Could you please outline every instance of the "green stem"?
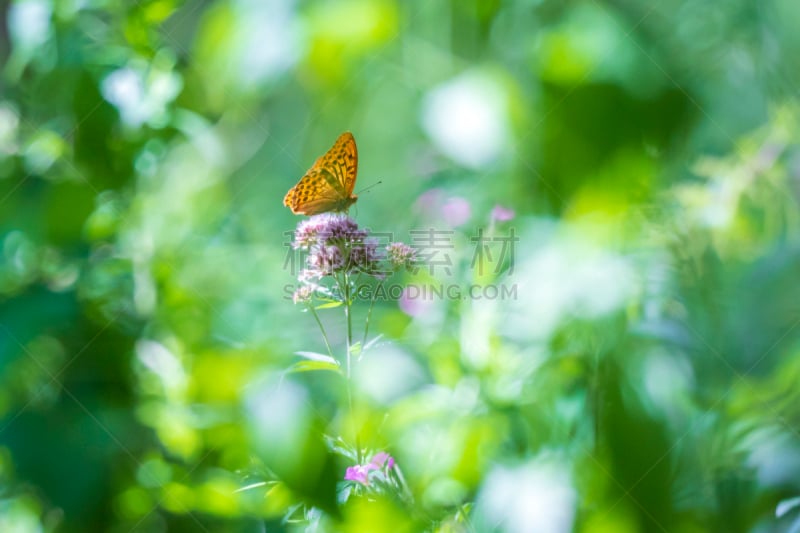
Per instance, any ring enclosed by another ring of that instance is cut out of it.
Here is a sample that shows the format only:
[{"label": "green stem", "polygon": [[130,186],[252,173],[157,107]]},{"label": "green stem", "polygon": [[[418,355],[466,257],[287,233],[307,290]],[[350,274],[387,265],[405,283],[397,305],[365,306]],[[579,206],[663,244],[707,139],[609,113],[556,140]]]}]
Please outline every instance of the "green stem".
[{"label": "green stem", "polygon": [[333,352],[327,335],[325,330],[317,313],[312,303],[308,303],[308,307],[315,319],[322,333],[325,344],[329,354],[333,359],[334,357]]},{"label": "green stem", "polygon": [[[365,321],[365,325],[364,334],[361,347],[362,351],[366,345],[368,334],[371,316],[372,311],[376,300],[376,296],[377,290],[373,291],[367,315]],[[378,287],[382,287],[383,281],[378,282]]]},{"label": "green stem", "polygon": [[351,358],[352,336],[352,320],[351,305],[350,282],[349,274],[346,272],[343,274],[344,278],[344,288],[345,312],[347,323],[347,341],[346,339],[347,349],[346,359],[347,365],[347,379],[350,380],[351,376]]},{"label": "green stem", "polygon": [[351,306],[352,302],[350,280],[349,274],[345,271],[343,274],[343,290],[347,327],[346,346],[347,350],[346,357],[346,368],[347,388],[349,412],[353,420],[353,431],[355,440],[357,463],[360,464],[362,459],[361,452],[360,440],[354,413],[351,376],[351,359],[352,337],[352,310]]}]

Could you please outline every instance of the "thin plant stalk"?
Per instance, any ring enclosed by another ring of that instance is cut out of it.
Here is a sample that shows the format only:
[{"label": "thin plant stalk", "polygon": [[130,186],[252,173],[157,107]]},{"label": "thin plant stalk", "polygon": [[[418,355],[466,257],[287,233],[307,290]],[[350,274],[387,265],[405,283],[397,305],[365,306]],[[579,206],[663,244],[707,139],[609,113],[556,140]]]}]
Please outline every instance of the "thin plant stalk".
[{"label": "thin plant stalk", "polygon": [[[377,290],[372,292],[372,296],[370,300],[370,305],[366,316],[364,334],[362,342],[362,352],[366,344],[368,335],[371,316],[372,311],[376,300],[376,296]],[[382,287],[383,281],[378,282],[378,287]]]},{"label": "thin plant stalk", "polygon": [[328,353],[331,357],[335,359],[328,337],[319,317],[314,307],[313,303],[309,302],[308,307],[313,316],[317,323],[322,333],[323,337]]},{"label": "thin plant stalk", "polygon": [[350,278],[348,272],[343,272],[344,284],[345,314],[346,315],[347,327],[347,338],[346,342],[347,350],[346,359],[347,379],[350,380],[351,376],[351,359],[352,337],[352,320],[351,305]]},{"label": "thin plant stalk", "polygon": [[347,325],[346,346],[346,370],[347,386],[348,402],[350,414],[353,418],[353,430],[355,439],[357,462],[361,462],[361,454],[360,439],[354,412],[352,393],[351,369],[352,329],[352,311],[351,307],[352,303],[351,293],[350,276],[346,271],[342,274],[343,278],[343,282],[342,292],[344,296],[345,312]]}]

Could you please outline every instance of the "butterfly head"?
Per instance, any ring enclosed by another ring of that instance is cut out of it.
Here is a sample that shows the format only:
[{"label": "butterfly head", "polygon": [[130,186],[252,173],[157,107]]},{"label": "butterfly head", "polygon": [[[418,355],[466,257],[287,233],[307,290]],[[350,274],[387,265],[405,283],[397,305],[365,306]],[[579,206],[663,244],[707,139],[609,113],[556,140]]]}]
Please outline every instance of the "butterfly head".
[{"label": "butterfly head", "polygon": [[337,211],[347,211],[351,205],[353,205],[357,200],[358,196],[354,194],[340,201],[339,208],[335,209]]}]

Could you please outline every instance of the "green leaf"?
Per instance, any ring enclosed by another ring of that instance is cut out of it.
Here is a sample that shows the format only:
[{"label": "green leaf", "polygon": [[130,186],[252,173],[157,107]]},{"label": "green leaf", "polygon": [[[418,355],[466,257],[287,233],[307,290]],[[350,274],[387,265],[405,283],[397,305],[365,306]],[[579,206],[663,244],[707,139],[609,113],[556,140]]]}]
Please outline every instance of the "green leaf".
[{"label": "green leaf", "polygon": [[237,493],[268,485],[269,482],[265,481],[261,481],[263,482],[259,482],[248,485],[240,488],[234,491],[234,493]]},{"label": "green leaf", "polygon": [[297,355],[313,361],[324,362],[334,364],[338,366],[338,362],[331,356],[314,352],[304,351],[299,351],[294,353]]},{"label": "green leaf", "polygon": [[286,369],[290,373],[316,371],[323,370],[332,371],[337,373],[341,373],[338,363],[333,363],[322,361],[301,361]]},{"label": "green leaf", "polygon": [[796,497],[784,500],[779,503],[776,508],[776,517],[779,518],[783,516],[796,507],[800,506],[800,497]]},{"label": "green leaf", "polygon": [[338,307],[342,305],[342,302],[337,301],[333,301],[328,303],[317,306],[314,308],[317,310],[332,308],[334,308]]},{"label": "green leaf", "polygon": [[323,438],[329,450],[355,462],[357,461],[357,451],[340,437],[334,437],[327,435],[323,435]]},{"label": "green leaf", "polygon": [[366,351],[373,347],[382,337],[383,339],[383,334],[379,334],[364,345],[363,351]]}]

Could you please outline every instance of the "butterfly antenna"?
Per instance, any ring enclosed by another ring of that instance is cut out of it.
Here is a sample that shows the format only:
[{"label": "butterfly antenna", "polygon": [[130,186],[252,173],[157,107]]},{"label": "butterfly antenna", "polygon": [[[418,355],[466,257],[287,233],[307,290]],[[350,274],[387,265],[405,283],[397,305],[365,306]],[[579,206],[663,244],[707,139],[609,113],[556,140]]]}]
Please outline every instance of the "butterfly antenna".
[{"label": "butterfly antenna", "polygon": [[357,194],[362,194],[368,191],[374,187],[379,185],[382,184],[382,180],[380,180],[358,191]]}]

